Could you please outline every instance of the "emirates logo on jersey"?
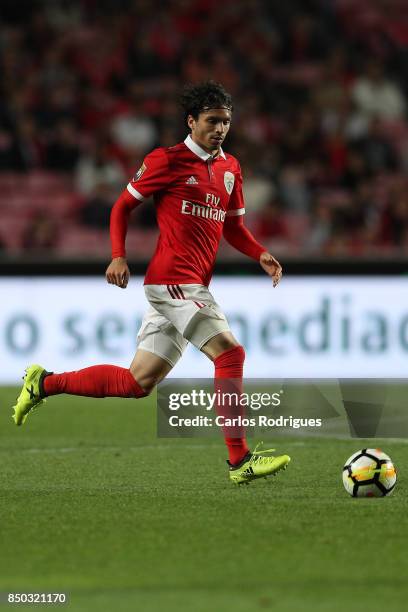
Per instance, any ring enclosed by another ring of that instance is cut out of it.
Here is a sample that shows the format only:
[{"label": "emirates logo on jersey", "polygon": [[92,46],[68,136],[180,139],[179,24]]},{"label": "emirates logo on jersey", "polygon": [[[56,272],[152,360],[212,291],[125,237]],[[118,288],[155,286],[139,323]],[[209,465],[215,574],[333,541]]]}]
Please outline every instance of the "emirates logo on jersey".
[{"label": "emirates logo on jersey", "polygon": [[189,201],[183,199],[181,207],[181,213],[184,215],[189,215],[200,218],[223,222],[225,221],[226,212],[219,208],[213,208],[209,205],[205,206]]},{"label": "emirates logo on jersey", "polygon": [[226,171],[224,174],[224,183],[226,190],[230,196],[233,190],[235,181],[235,177],[233,173]]}]

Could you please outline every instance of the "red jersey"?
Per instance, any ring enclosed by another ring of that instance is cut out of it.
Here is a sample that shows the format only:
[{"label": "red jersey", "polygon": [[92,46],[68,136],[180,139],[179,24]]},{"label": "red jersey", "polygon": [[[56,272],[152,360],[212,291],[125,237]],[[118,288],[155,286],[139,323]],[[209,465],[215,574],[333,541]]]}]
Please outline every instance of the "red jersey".
[{"label": "red jersey", "polygon": [[234,157],[221,151],[215,158],[205,151],[188,136],[184,142],[168,148],[158,148],[147,155],[141,168],[127,187],[128,192],[140,202],[153,194],[160,233],[155,252],[146,272],[145,284],[199,284],[208,285],[211,278],[224,223],[226,217],[243,215],[245,211],[242,192],[242,177],[239,163]]}]

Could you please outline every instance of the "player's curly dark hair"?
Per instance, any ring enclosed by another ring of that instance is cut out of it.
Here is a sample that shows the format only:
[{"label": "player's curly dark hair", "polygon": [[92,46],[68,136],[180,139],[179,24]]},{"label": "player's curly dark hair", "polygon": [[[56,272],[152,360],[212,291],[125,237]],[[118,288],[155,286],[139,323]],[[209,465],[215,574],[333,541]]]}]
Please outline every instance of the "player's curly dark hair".
[{"label": "player's curly dark hair", "polygon": [[180,97],[180,104],[184,111],[184,117],[186,122],[189,115],[193,115],[194,119],[198,119],[199,114],[206,110],[217,108],[225,108],[231,111],[233,110],[232,100],[231,96],[224,88],[221,84],[211,80],[194,85],[190,84],[185,86]]}]

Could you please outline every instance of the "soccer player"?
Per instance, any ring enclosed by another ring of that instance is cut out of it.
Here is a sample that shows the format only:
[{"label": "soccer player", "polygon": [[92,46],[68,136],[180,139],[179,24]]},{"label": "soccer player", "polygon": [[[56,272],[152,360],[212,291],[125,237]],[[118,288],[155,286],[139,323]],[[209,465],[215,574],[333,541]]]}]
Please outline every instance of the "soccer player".
[{"label": "soccer player", "polygon": [[[181,98],[189,133],[184,142],[168,148],[158,148],[147,155],[142,165],[112,208],[110,227],[112,250],[112,260],[106,271],[107,282],[124,289],[128,284],[130,273],[126,258],[125,243],[129,215],[134,208],[153,194],[160,233],[155,252],[149,264],[145,278],[145,293],[150,306],[145,315],[137,339],[137,351],[129,369],[108,365],[99,365],[72,372],[53,374],[38,365],[29,366],[26,371],[23,387],[15,405],[13,418],[17,426],[23,424],[30,411],[41,404],[45,397],[62,393],[95,397],[145,397],[170,372],[190,342],[205,354],[215,365],[215,388],[221,390],[233,381],[241,389],[245,351],[232,334],[225,316],[208,289],[221,235],[235,248],[257,261],[277,286],[283,273],[280,264],[251,234],[243,223],[244,207],[241,170],[237,159],[223,151],[222,144],[230,128],[232,111],[232,98],[220,84],[209,81],[185,88]],[[230,430],[223,428],[229,459],[229,475],[232,482],[240,484],[273,474],[286,467],[291,459],[286,455],[275,457],[267,450],[250,452],[243,429]]]}]

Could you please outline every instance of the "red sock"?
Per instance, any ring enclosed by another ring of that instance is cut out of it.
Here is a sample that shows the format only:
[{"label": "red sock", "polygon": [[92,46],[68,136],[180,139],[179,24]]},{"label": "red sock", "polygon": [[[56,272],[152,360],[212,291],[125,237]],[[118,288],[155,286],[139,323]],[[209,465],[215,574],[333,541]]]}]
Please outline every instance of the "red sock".
[{"label": "red sock", "polygon": [[[215,368],[215,390],[222,393],[233,392],[240,394],[242,389],[243,366],[245,358],[245,352],[242,346],[237,346],[224,352],[214,360]],[[234,465],[239,463],[249,451],[245,436],[245,432],[243,427],[223,427],[224,438],[229,452],[229,462]],[[217,414],[228,417],[244,416],[244,411],[242,407],[238,405],[232,406],[224,406],[217,406]]]},{"label": "red sock", "polygon": [[134,378],[128,369],[112,365],[98,365],[75,371],[48,375],[44,378],[43,385],[44,394],[48,396],[63,393],[74,395],[96,397],[133,397],[137,398],[146,396],[147,394],[140,386]]}]

